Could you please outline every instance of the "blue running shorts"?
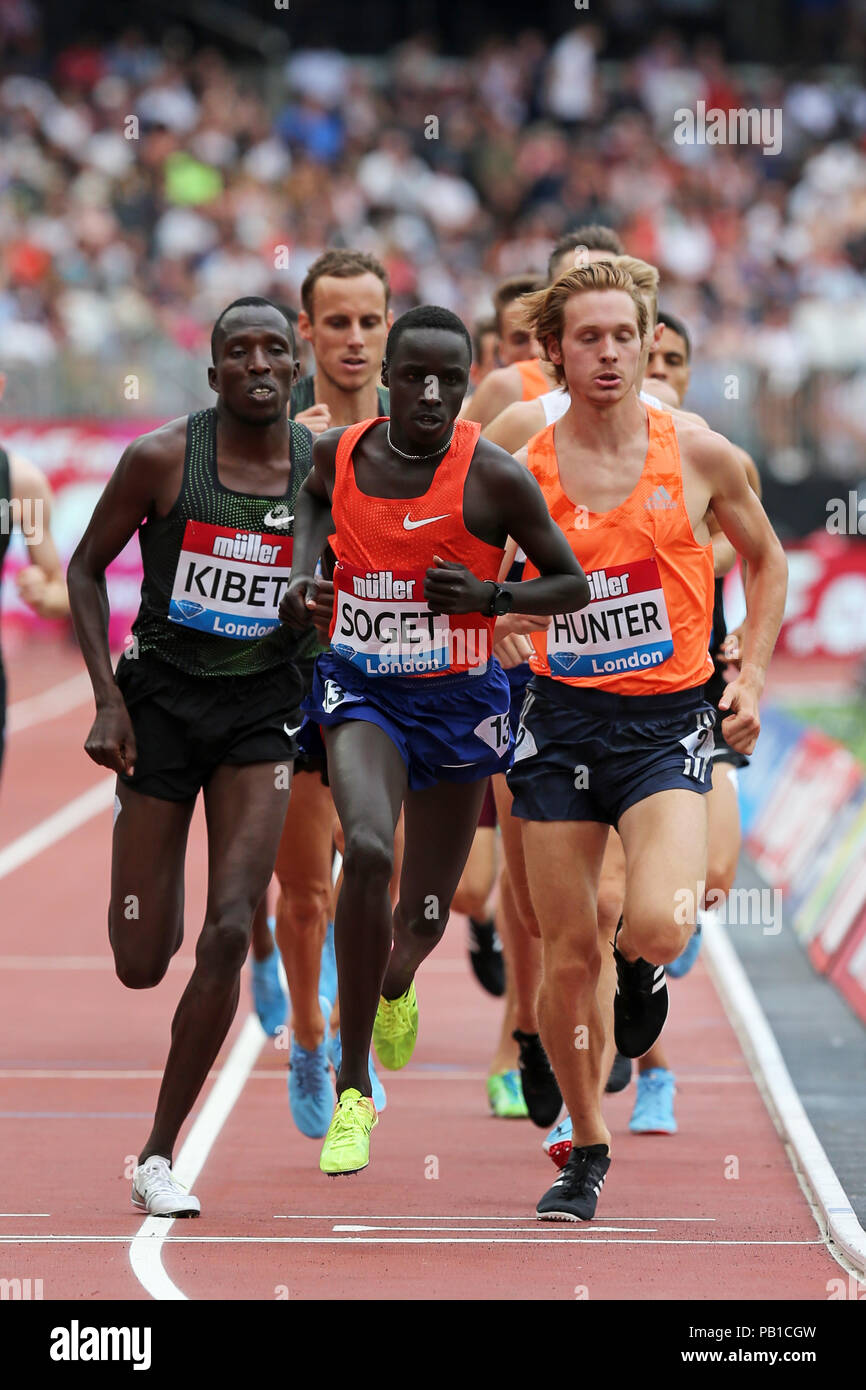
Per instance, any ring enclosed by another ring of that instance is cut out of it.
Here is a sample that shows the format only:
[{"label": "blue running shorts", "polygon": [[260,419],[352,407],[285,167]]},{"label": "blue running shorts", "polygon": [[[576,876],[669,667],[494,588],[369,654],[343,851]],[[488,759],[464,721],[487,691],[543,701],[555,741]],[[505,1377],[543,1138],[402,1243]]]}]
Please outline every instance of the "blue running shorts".
[{"label": "blue running shorts", "polygon": [[531,821],[591,821],[616,826],[624,810],[662,790],[684,788],[703,795],[711,789],[711,764],[714,744],[713,731],[717,713],[704,697],[703,689],[648,696],[619,696],[606,691],[567,685],[537,674],[530,682],[517,735],[513,764],[507,780],[514,797],[512,814]]},{"label": "blue running shorts", "polygon": [[332,727],[350,719],[374,723],[384,730],[395,744],[408,767],[410,789],[421,789],[441,782],[471,782],[508,769],[514,742],[509,719],[510,687],[502,667],[494,659],[483,674],[466,673],[427,677],[367,676],[358,667],[329,651],[317,657],[312,690],[301,706],[306,719],[297,738],[302,749],[312,753],[322,748],[320,727]]}]

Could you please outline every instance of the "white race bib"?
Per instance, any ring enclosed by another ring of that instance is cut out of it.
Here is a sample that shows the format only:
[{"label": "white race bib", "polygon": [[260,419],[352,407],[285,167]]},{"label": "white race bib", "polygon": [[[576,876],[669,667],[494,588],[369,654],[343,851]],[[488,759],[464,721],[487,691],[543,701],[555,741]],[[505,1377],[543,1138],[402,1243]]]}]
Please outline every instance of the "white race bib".
[{"label": "white race bib", "polygon": [[248,640],[262,637],[279,625],[278,607],[291,576],[292,538],[238,530],[190,520],[187,524],[175,574],[168,615],[170,622],[238,640]]},{"label": "white race bib", "polygon": [[416,675],[436,672],[443,673],[450,669],[450,622],[447,614],[433,615],[424,601],[424,571],[360,571],[340,561],[335,571],[335,616],[330,645],[335,653],[357,666],[368,675]]},{"label": "white race bib", "polygon": [[547,635],[548,659],[552,676],[594,678],[658,666],[674,655],[671,629],[656,559],[652,557],[637,562],[598,569],[587,574],[592,596],[590,604],[576,612],[553,616]]}]

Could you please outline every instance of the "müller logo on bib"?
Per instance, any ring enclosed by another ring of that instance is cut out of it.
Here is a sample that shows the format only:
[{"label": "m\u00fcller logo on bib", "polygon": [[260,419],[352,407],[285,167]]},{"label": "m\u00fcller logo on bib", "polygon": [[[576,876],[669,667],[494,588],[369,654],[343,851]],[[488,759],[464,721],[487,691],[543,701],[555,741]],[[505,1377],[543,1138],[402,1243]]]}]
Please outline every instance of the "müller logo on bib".
[{"label": "m\u00fcller logo on bib", "polygon": [[279,625],[278,606],[291,575],[292,539],[188,520],[176,569],[168,616],[169,620],[180,625],[239,640],[248,640],[262,637]]},{"label": "m\u00fcller logo on bib", "polygon": [[578,612],[553,616],[548,633],[548,657],[551,675],[590,678],[658,666],[674,654],[669,619],[656,559],[652,557],[632,563],[601,568],[587,574],[591,595],[590,605]]},{"label": "m\u00fcller logo on bib", "polygon": [[433,615],[423,599],[425,571],[360,570],[340,561],[335,570],[336,609],[331,641],[333,650],[369,675],[430,674],[447,670],[451,665],[450,623],[447,615]]}]

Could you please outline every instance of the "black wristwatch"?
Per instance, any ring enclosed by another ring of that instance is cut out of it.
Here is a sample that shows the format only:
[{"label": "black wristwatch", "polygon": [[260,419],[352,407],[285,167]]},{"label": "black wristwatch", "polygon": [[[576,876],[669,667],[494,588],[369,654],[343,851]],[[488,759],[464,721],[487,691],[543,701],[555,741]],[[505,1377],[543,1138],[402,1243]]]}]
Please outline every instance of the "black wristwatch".
[{"label": "black wristwatch", "polygon": [[514,599],[513,593],[509,590],[504,588],[494,581],[489,580],[484,582],[492,585],[493,591],[491,599],[484,612],[489,616],[502,616],[512,611]]}]

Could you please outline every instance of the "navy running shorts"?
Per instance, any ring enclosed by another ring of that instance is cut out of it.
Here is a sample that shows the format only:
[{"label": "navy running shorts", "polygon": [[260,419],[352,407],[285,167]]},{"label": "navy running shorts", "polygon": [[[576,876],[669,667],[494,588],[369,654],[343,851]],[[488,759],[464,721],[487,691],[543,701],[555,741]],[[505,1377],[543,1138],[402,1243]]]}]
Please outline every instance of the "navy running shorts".
[{"label": "navy running shorts", "polygon": [[569,686],[547,677],[533,676],[525,701],[508,782],[514,797],[512,813],[519,818],[535,821],[592,821],[615,826],[626,809],[660,791],[681,788],[704,794],[712,788],[710,772],[716,711],[704,698],[702,689],[649,696],[618,696],[607,691]]},{"label": "navy running shorts", "polygon": [[266,762],[277,764],[292,762],[297,752],[296,734],[302,720],[299,708],[304,689],[296,666],[289,662],[252,675],[196,677],[148,654],[135,658],[121,657],[114,675],[131,717],[138,753],[133,775],[118,774],[120,782],[143,794],[172,802],[194,799],[218,766]]},{"label": "navy running shorts", "polygon": [[422,789],[442,781],[459,783],[479,780],[508,768],[514,741],[509,719],[510,688],[500,664],[493,660],[484,674],[469,673],[427,677],[367,676],[357,666],[328,651],[317,658],[312,692],[304,701],[301,708],[307,716],[298,738],[302,751],[318,752],[322,745],[320,727],[329,728],[351,719],[375,723],[389,735],[408,766],[410,790]]}]

